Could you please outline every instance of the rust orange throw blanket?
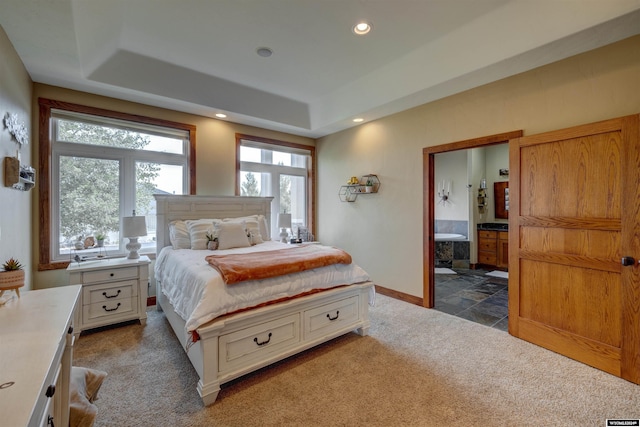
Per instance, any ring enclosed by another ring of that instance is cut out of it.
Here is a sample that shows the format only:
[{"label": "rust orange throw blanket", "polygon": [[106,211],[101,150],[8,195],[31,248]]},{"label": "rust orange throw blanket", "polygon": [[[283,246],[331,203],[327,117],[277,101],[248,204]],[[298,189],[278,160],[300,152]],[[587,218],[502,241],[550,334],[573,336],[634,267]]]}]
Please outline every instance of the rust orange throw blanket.
[{"label": "rust orange throw blanket", "polygon": [[244,281],[261,279],[293,273],[340,263],[349,265],[352,261],[351,256],[343,250],[331,247],[319,245],[304,245],[290,248],[277,250],[242,254],[218,255],[210,255],[205,258],[207,262],[219,271],[224,281],[228,285]]}]

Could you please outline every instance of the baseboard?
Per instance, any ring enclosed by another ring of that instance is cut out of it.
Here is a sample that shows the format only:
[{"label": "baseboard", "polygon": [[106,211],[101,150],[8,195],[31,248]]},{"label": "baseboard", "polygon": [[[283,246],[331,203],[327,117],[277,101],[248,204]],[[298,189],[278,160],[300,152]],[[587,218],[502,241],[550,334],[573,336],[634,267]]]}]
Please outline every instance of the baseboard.
[{"label": "baseboard", "polygon": [[156,305],[156,296],[152,296],[147,298],[147,307]]},{"label": "baseboard", "polygon": [[411,295],[398,291],[375,285],[376,292],[389,297],[403,301],[409,303],[423,307],[423,298],[418,297]]}]

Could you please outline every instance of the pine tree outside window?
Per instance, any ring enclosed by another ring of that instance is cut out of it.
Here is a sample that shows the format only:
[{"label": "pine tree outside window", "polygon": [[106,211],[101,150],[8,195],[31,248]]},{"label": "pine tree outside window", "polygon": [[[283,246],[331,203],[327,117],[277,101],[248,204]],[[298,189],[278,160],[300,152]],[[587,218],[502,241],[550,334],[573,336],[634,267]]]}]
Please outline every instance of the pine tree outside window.
[{"label": "pine tree outside window", "polygon": [[278,236],[277,219],[277,213],[290,213],[292,217],[292,233],[296,232],[298,227],[306,227],[313,233],[313,190],[315,185],[313,178],[313,167],[315,160],[315,147],[290,143],[245,135],[237,135],[238,175],[237,195],[246,196],[274,196],[271,208],[271,237]]}]

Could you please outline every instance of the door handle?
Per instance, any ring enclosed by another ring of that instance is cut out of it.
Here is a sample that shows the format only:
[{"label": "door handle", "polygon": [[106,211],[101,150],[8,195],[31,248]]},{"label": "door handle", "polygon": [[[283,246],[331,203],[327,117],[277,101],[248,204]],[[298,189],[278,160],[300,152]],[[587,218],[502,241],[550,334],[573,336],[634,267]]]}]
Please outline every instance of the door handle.
[{"label": "door handle", "polygon": [[621,262],[623,266],[631,266],[635,265],[635,260],[634,258],[629,256],[624,256],[626,257],[622,257]]}]

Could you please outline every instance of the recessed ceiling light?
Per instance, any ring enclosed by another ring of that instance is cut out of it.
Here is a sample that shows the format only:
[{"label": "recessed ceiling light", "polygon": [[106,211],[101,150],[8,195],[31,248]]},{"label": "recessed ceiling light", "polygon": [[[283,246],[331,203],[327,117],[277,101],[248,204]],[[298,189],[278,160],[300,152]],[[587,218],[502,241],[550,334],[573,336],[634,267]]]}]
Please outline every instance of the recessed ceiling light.
[{"label": "recessed ceiling light", "polygon": [[227,116],[226,114],[222,113],[216,113],[215,116],[219,118],[226,118]]},{"label": "recessed ceiling light", "polygon": [[273,54],[273,50],[267,47],[258,47],[256,51],[257,54],[262,57],[269,57]]},{"label": "recessed ceiling light", "polygon": [[364,35],[370,32],[372,28],[372,24],[370,22],[364,21],[359,21],[352,29],[352,31],[357,35]]},{"label": "recessed ceiling light", "polygon": [[362,118],[355,118],[354,117],[353,122],[358,123],[362,122],[365,120]]}]

